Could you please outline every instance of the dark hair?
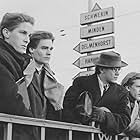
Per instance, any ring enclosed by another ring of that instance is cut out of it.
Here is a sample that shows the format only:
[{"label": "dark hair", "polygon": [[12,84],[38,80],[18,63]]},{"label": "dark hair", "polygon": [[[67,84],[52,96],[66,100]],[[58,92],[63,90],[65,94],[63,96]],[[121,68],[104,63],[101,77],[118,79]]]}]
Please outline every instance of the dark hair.
[{"label": "dark hair", "polygon": [[96,66],[95,69],[95,74],[100,74],[101,73],[100,70],[100,66]]},{"label": "dark hair", "polygon": [[30,24],[34,25],[34,21],[35,22],[33,17],[27,15],[22,13],[6,13],[3,17],[0,25],[0,29],[2,38],[4,38],[2,31],[5,27],[6,28],[10,31],[13,31],[16,27],[17,29],[17,26],[21,23],[25,22],[29,22]]},{"label": "dark hair", "polygon": [[40,40],[43,39],[49,39],[53,41],[51,42],[53,42],[55,38],[54,37],[52,33],[51,32],[43,31],[35,31],[37,32],[33,33],[30,39],[30,43],[28,44],[26,52],[29,54],[30,54],[29,48],[36,49],[38,44],[39,44]]},{"label": "dark hair", "polygon": [[124,87],[128,86],[129,87],[133,85],[135,80],[140,79],[140,77],[136,75],[136,76],[131,77],[133,78],[129,78],[129,80],[123,85]]}]

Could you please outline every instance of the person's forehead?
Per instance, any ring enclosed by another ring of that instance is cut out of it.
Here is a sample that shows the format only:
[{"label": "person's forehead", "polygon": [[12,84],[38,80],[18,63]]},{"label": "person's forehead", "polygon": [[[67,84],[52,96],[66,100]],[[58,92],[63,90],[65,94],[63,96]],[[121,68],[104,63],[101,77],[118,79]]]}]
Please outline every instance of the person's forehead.
[{"label": "person's forehead", "polygon": [[53,44],[51,39],[41,39],[38,44],[38,46],[43,46],[52,47],[52,43]]},{"label": "person's forehead", "polygon": [[133,83],[132,86],[135,86],[140,87],[140,79],[135,79],[134,81],[133,79]]},{"label": "person's forehead", "polygon": [[135,83],[139,83],[140,85],[140,79],[136,79],[132,81]]},{"label": "person's forehead", "polygon": [[14,30],[24,30],[24,31],[33,33],[33,25],[28,22],[23,22],[19,24],[18,24]]}]

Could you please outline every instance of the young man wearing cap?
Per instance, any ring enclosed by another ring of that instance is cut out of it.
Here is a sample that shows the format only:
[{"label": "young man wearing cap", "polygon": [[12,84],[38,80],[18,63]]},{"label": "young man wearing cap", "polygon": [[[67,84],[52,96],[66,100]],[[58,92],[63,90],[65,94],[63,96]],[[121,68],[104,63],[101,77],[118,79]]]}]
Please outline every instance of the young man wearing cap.
[{"label": "young man wearing cap", "polygon": [[125,132],[127,136],[131,136],[129,137],[134,140],[135,139],[139,138],[140,140],[140,115],[139,117],[140,110],[139,106],[140,96],[140,73],[133,72],[129,72],[131,73],[128,73],[122,81],[122,85],[129,91],[129,96],[131,111],[131,122],[128,127],[126,131]]},{"label": "young man wearing cap", "polygon": [[[126,129],[130,122],[130,109],[128,106],[128,91],[122,86],[115,83],[119,75],[121,67],[125,67],[127,65],[125,62],[121,61],[121,55],[112,51],[111,52],[107,52],[101,53],[100,57],[96,63],[95,74],[88,76],[79,77],[74,80],[73,83],[66,92],[64,100],[63,121],[78,123],[81,122],[79,123],[85,124],[85,121],[87,121],[86,124],[88,124],[93,121],[100,126],[101,130],[107,134],[111,135],[115,135],[120,133],[125,129]],[[76,115],[77,114],[75,109],[77,104],[77,101],[81,93],[85,92],[83,91],[87,91],[91,94],[92,100],[92,107],[90,113],[86,112],[86,110],[85,109],[85,113],[79,115],[79,119]],[[88,114],[86,117],[81,115]],[[104,91],[104,86],[106,87],[106,91]],[[83,119],[86,118],[86,120]]]}]

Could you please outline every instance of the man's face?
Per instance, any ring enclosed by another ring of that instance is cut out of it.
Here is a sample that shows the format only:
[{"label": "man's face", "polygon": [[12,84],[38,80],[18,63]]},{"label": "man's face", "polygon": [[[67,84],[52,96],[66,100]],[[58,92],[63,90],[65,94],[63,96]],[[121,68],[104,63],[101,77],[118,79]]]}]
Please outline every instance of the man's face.
[{"label": "man's face", "polygon": [[49,63],[51,56],[51,55],[53,48],[53,43],[51,39],[41,39],[36,49],[33,50],[33,57],[38,64],[40,65],[44,64]]},{"label": "man's face", "polygon": [[139,102],[140,100],[140,79],[137,79],[133,81],[135,83],[133,85],[129,87],[130,93],[134,99],[138,100]]},{"label": "man's face", "polygon": [[33,25],[27,22],[22,22],[24,23],[20,23],[14,30],[10,31],[8,30],[7,34],[8,32],[6,39],[5,37],[5,41],[9,43],[17,52],[22,53],[20,54],[26,53],[26,49],[28,44],[30,41],[30,36],[33,32]]},{"label": "man's face", "polygon": [[105,68],[102,70],[102,74],[101,74],[104,80],[104,82],[115,82],[117,80],[120,73],[120,69],[122,68]]}]

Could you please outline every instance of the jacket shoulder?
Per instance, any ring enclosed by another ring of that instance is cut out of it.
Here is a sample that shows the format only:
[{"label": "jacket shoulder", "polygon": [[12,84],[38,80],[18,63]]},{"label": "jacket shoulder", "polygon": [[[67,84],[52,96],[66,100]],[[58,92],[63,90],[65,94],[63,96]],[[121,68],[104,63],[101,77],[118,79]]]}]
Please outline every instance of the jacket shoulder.
[{"label": "jacket shoulder", "polygon": [[111,83],[111,87],[112,85],[115,91],[116,89],[118,91],[118,95],[119,93],[128,95],[128,90],[124,87],[121,85],[117,83]]},{"label": "jacket shoulder", "polygon": [[90,81],[92,78],[92,80],[96,77],[95,74],[94,75],[84,76],[76,77],[78,78],[74,79],[73,83],[78,82],[86,83]]}]

